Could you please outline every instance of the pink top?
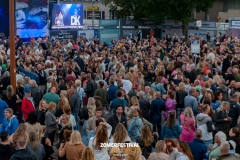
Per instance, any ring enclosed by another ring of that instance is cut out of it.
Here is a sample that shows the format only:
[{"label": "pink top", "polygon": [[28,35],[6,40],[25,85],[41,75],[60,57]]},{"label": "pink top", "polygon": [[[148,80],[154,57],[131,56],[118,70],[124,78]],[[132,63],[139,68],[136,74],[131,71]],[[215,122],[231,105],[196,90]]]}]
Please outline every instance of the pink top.
[{"label": "pink top", "polygon": [[184,111],[180,116],[181,123],[182,127],[182,132],[180,136],[180,140],[187,142],[192,142],[194,138],[195,126],[195,120],[192,120],[194,119],[190,117],[189,120],[186,116],[185,118]]},{"label": "pink top", "polygon": [[167,98],[165,105],[166,107],[166,111],[163,115],[166,120],[168,116],[168,112],[172,110],[176,110],[176,107],[177,103],[175,99]]}]

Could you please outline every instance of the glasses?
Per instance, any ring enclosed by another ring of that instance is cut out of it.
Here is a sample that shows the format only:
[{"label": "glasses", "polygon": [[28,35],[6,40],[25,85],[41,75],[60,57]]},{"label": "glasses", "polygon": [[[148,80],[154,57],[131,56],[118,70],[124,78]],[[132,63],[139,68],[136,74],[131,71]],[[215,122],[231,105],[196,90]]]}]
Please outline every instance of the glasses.
[{"label": "glasses", "polygon": [[167,146],[167,148],[172,148],[173,146],[174,145],[171,145]]}]

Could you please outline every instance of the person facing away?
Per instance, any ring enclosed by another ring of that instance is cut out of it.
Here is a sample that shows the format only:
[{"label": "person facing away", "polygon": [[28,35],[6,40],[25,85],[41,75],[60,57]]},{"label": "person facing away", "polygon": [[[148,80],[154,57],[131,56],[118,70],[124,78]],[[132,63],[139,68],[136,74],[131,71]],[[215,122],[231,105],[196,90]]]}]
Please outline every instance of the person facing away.
[{"label": "person facing away", "polygon": [[228,142],[223,142],[222,144],[221,142],[220,149],[221,156],[216,160],[238,160],[240,159],[240,155],[236,153],[232,154],[229,153],[230,149],[230,146]]},{"label": "person facing away", "polygon": [[202,137],[202,131],[198,129],[195,132],[194,140],[193,141],[188,143],[189,146],[193,155],[194,159],[195,160],[200,160],[207,159],[206,152],[207,154],[207,148],[201,139]]},{"label": "person facing away", "polygon": [[7,131],[3,131],[0,135],[1,140],[0,147],[0,154],[1,160],[9,160],[12,155],[16,152],[16,149],[10,145],[10,139],[9,135]]},{"label": "person facing away", "polygon": [[18,148],[17,152],[13,154],[10,158],[10,160],[38,160],[38,159],[35,153],[34,153],[28,149],[26,148],[28,140],[27,141],[27,137],[19,137],[17,141],[17,144]]}]

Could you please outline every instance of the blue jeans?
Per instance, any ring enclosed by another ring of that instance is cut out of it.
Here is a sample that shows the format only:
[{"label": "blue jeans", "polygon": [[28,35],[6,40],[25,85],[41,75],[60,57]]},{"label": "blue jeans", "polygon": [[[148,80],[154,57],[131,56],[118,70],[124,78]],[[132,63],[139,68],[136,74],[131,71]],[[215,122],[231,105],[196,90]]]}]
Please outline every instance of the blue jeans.
[{"label": "blue jeans", "polygon": [[74,126],[74,130],[78,130],[79,131],[78,117],[78,113],[72,113],[73,117],[74,116],[76,123],[75,128]]}]

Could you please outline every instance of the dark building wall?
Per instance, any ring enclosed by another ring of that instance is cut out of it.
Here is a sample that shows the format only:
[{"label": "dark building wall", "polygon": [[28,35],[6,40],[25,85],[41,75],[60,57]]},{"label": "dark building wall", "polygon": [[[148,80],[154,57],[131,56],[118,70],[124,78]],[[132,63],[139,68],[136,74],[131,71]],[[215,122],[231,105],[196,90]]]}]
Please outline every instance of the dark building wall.
[{"label": "dark building wall", "polygon": [[[224,10],[224,0],[220,0],[216,2],[214,2],[213,6],[209,11],[209,20],[212,21],[217,21],[218,14],[219,12],[223,12]],[[197,14],[197,20],[205,20],[205,12],[200,12],[198,13]]]}]

